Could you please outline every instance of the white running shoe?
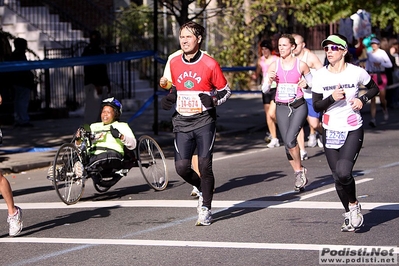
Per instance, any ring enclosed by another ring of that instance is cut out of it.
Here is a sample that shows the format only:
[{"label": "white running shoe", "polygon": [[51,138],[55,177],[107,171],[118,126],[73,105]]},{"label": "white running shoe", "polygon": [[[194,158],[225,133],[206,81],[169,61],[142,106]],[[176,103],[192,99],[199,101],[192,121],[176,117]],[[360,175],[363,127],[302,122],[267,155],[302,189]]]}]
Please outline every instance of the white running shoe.
[{"label": "white running shoe", "polygon": [[271,142],[272,138],[271,134],[268,132],[267,131],[265,138],[264,136],[264,140],[267,144]]},{"label": "white running shoe", "polygon": [[198,200],[197,209],[197,213],[200,213],[200,211],[202,207],[203,201],[202,192],[199,192],[198,195]]},{"label": "white running shoe", "polygon": [[341,232],[351,232],[355,231],[355,228],[351,225],[350,220],[350,212],[347,212],[343,214],[344,218],[344,222],[341,227]]},{"label": "white running shoe", "polygon": [[295,173],[295,191],[299,191],[303,189],[308,182],[308,179],[306,177],[307,170],[304,166],[302,170]]},{"label": "white running shoe", "polygon": [[270,142],[270,143],[266,145],[269,149],[270,148],[279,147],[280,146],[279,139],[277,138],[273,138]]},{"label": "white running shoe", "polygon": [[16,214],[12,216],[8,216],[7,221],[9,225],[9,235],[12,236],[16,236],[21,232],[23,227],[22,214],[22,210],[17,206],[14,207],[17,209],[17,213]]},{"label": "white running shoe", "polygon": [[316,134],[310,134],[308,138],[307,146],[312,148],[315,147],[316,147],[317,143],[316,138]]},{"label": "white running shoe", "polygon": [[355,229],[361,227],[364,221],[363,215],[361,213],[361,206],[358,202],[356,205],[349,205],[350,221],[350,223]]},{"label": "white running shoe", "polygon": [[200,192],[197,187],[193,186],[193,188],[191,192],[190,196],[192,196],[196,198],[200,196],[199,195]]},{"label": "white running shoe", "polygon": [[300,155],[301,161],[309,159],[308,158],[308,156],[306,151],[300,150]]},{"label": "white running shoe", "polygon": [[203,206],[200,210],[199,214],[198,215],[198,219],[196,223],[196,226],[207,226],[211,225],[212,218],[212,214],[210,210],[206,207]]}]

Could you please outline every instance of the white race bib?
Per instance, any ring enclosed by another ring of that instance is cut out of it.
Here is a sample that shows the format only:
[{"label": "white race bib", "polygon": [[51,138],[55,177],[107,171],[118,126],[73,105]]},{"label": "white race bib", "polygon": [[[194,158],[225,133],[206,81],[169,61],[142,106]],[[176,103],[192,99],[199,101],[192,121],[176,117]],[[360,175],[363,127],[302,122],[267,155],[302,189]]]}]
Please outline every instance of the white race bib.
[{"label": "white race bib", "polygon": [[277,86],[277,91],[279,100],[286,101],[288,101],[296,97],[296,94],[298,86],[297,84],[287,83],[279,83]]},{"label": "white race bib", "polygon": [[178,112],[182,115],[188,116],[200,113],[202,112],[202,103],[199,96],[198,97],[198,92],[193,93],[187,92],[178,92],[178,94],[176,104],[176,108]]},{"label": "white race bib", "polygon": [[327,128],[326,133],[326,142],[325,147],[332,149],[338,149],[342,147],[346,140],[348,133],[348,131],[340,131],[328,130]]}]

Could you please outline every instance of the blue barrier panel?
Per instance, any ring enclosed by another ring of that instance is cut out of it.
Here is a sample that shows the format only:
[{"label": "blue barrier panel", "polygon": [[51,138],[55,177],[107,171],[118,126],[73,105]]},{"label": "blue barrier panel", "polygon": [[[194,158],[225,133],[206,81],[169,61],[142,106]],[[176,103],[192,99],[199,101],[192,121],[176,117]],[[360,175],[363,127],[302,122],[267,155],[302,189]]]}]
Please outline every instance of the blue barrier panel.
[{"label": "blue barrier panel", "polygon": [[[162,64],[166,64],[166,60],[159,57],[157,55],[154,51],[148,50],[143,51],[133,52],[125,52],[121,53],[92,56],[76,57],[60,59],[49,59],[34,61],[19,61],[7,62],[9,61],[0,62],[0,72],[8,72],[25,70],[57,68],[74,66],[87,65],[101,64],[122,61],[135,60],[147,57],[153,56],[157,62]],[[222,67],[222,71],[229,72],[236,72],[245,71],[256,70],[256,67]]]},{"label": "blue barrier panel", "polygon": [[73,66],[101,64],[122,61],[135,60],[156,55],[155,54],[154,51],[146,50],[148,51],[130,52],[126,52],[122,53],[91,56],[77,57],[61,59],[49,59],[34,61],[19,61],[9,62],[5,61],[0,63],[0,72],[8,72],[24,70],[57,68]]}]

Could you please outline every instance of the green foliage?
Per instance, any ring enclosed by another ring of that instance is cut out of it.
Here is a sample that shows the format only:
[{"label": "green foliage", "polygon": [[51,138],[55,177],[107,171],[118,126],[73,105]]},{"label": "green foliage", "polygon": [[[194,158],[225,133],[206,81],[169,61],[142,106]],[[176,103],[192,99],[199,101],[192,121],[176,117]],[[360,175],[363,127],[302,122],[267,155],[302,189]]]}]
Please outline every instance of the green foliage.
[{"label": "green foliage", "polygon": [[343,0],[286,0],[282,1],[268,0],[257,0],[253,5],[259,14],[269,14],[276,12],[277,14],[276,22],[283,25],[287,23],[283,21],[290,15],[294,16],[297,21],[309,27],[337,22],[339,19],[348,17],[357,12],[358,9],[363,9],[370,13],[372,17],[372,25],[379,28],[384,28],[389,25],[393,26],[394,32],[399,33],[399,6],[396,0],[365,0],[361,1]]},{"label": "green foliage", "polygon": [[[373,27],[384,28],[389,25],[393,25],[394,32],[399,33],[399,6],[396,0],[365,0],[361,1],[343,0],[338,1],[336,0],[325,1],[319,0],[287,0],[283,1],[278,1],[278,3],[283,2],[286,4],[280,8],[286,9],[294,15],[297,21],[309,27],[337,22],[342,18],[346,18],[357,12],[358,9],[363,9],[371,14]],[[260,0],[261,6],[269,4],[276,1],[264,0]]]},{"label": "green foliage", "polygon": [[[220,64],[224,66],[246,66],[254,64],[257,37],[261,35],[265,32],[277,32],[279,29],[288,27],[297,22],[309,27],[338,22],[342,18],[346,18],[357,12],[358,9],[364,9],[371,14],[372,22],[373,27],[384,28],[391,25],[394,32],[399,33],[399,6],[396,0],[365,0],[363,1],[341,0],[266,0],[250,1],[249,9],[244,9],[245,4],[245,0],[220,0],[225,7],[223,14],[219,24],[221,34],[224,38],[220,45],[212,50]],[[235,89],[246,89],[250,87],[249,82],[248,73],[239,72],[241,73],[229,73],[228,75],[231,86]]]},{"label": "green foliage", "polygon": [[[250,7],[249,9],[244,7],[244,0],[232,0],[230,1],[225,1],[226,8],[223,16],[219,17],[219,27],[218,34],[223,35],[223,40],[218,47],[211,49],[217,61],[223,66],[229,67],[238,66],[255,66],[255,61],[257,49],[257,35],[263,30],[265,21],[268,20],[266,16],[253,16],[253,9]],[[232,89],[239,90],[247,90],[251,88],[251,81],[250,72],[233,72],[225,74]]]},{"label": "green foliage", "polygon": [[129,7],[123,9],[118,19],[119,25],[117,28],[117,35],[124,48],[123,49],[128,51],[140,49],[151,49],[148,46],[149,43],[145,36],[153,32],[153,13],[150,7],[145,5],[138,6],[132,2]]}]

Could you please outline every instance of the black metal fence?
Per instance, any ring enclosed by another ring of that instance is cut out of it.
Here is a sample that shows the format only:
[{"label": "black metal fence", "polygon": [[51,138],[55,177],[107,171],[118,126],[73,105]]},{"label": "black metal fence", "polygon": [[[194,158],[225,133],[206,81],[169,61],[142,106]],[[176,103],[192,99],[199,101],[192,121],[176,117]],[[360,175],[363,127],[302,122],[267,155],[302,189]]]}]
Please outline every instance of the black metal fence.
[{"label": "black metal fence", "polygon": [[[66,108],[73,111],[83,106],[85,102],[84,85],[84,77],[83,66],[68,67],[52,68],[45,70],[42,76],[41,85],[39,89],[40,98],[44,100],[42,103],[42,108],[49,109],[59,109]],[[108,73],[111,83],[112,95],[120,99],[136,99],[138,93],[147,90],[153,90],[151,80],[153,69],[153,58],[143,58],[138,60],[120,61],[107,64]],[[81,55],[87,43],[80,42],[68,48],[50,49],[45,49],[45,59],[56,59],[76,57]],[[108,54],[114,53],[119,51],[118,47],[113,46],[111,47],[104,47]]]}]

